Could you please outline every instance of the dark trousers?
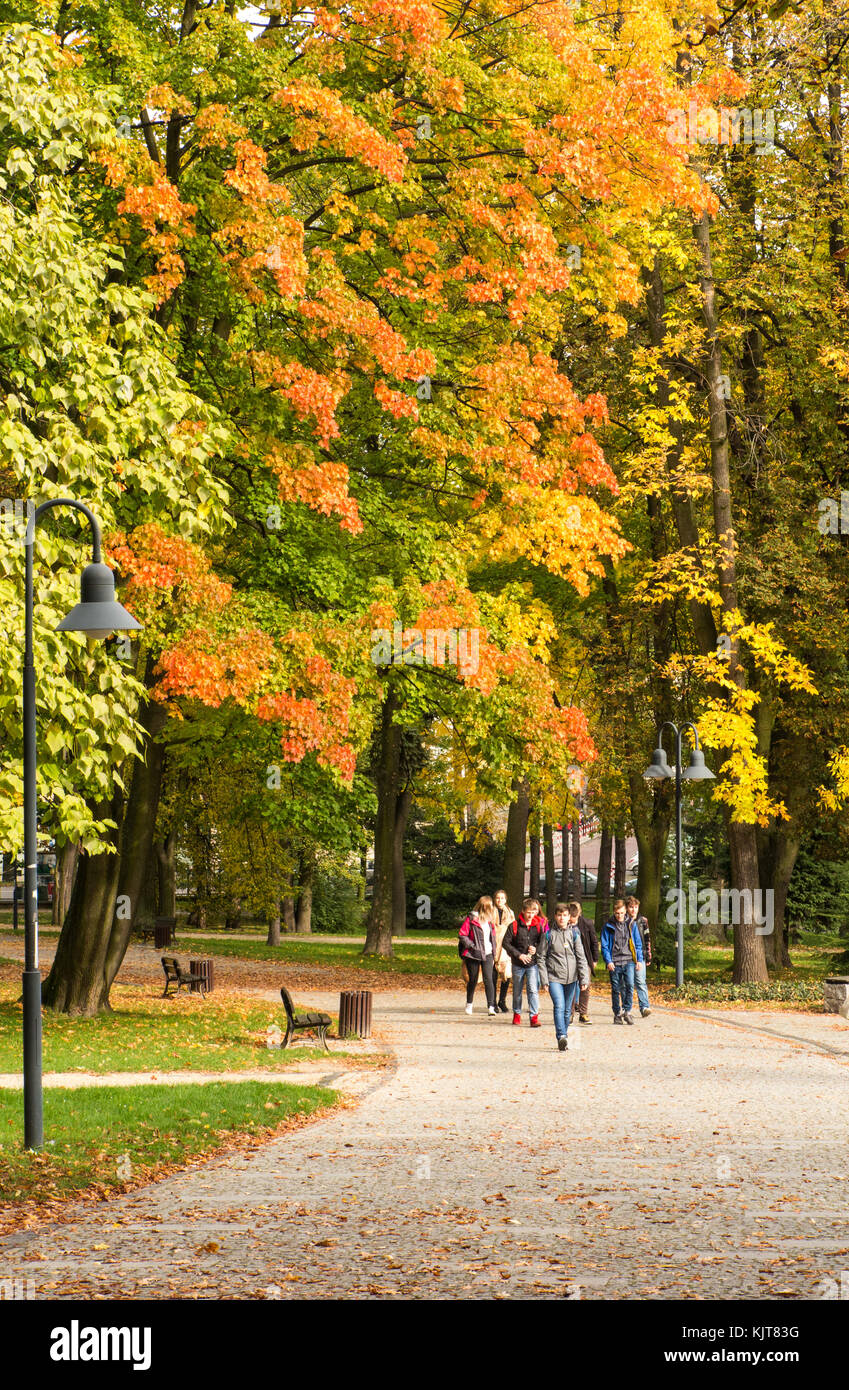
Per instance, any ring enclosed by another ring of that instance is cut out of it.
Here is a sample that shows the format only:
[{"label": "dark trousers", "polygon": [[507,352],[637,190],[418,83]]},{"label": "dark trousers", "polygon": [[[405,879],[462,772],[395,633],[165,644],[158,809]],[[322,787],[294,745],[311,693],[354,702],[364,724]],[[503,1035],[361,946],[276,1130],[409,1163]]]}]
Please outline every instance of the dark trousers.
[{"label": "dark trousers", "polygon": [[483,962],[472,961],[466,958],[465,962],[468,974],[468,981],[466,993],[466,1003],[472,1003],[480,971],[482,975],[488,1008],[495,1005],[494,963],[492,956],[488,955]]},{"label": "dark trousers", "polygon": [[609,972],[610,976],[613,1012],[614,1016],[630,1012],[633,999],[633,987],[629,962],[614,966],[614,970]]},{"label": "dark trousers", "polygon": [[502,979],[500,986],[498,1001],[499,1007],[503,1008],[506,1006],[508,994],[510,986],[510,981],[506,979]]}]

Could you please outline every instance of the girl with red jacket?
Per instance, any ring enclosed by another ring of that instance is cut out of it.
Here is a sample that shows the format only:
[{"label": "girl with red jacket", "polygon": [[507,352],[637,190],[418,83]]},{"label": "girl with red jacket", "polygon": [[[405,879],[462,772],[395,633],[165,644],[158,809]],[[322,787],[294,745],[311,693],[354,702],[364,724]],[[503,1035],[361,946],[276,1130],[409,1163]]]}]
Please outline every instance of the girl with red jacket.
[{"label": "girl with red jacket", "polygon": [[539,1027],[539,976],[536,957],[544,942],[545,935],[549,929],[547,919],[541,914],[540,905],[536,899],[530,897],[525,899],[522,912],[505,934],[502,945],[511,958],[513,987],[513,1025],[521,1026],[522,990],[526,986],[531,1027]]},{"label": "girl with red jacket", "polygon": [[473,1009],[473,998],[479,975],[482,973],[489,1015],[496,1015],[495,998],[494,968],[496,940],[493,922],[494,912],[492,898],[481,897],[459,929],[458,950],[468,972],[465,1012],[471,1016]]}]

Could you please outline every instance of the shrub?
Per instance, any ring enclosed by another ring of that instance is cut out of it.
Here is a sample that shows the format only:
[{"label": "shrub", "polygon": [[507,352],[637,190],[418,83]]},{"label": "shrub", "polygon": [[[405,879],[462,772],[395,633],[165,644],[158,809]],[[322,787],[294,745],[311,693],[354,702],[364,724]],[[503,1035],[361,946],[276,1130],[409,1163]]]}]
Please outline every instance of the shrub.
[{"label": "shrub", "polygon": [[735,984],[719,978],[698,983],[685,983],[682,987],[672,989],[665,997],[670,1000],[693,1003],[704,1002],[767,1002],[771,1001],[821,1004],[823,997],[823,984],[821,980],[807,981],[773,981],[767,984],[755,983]]}]

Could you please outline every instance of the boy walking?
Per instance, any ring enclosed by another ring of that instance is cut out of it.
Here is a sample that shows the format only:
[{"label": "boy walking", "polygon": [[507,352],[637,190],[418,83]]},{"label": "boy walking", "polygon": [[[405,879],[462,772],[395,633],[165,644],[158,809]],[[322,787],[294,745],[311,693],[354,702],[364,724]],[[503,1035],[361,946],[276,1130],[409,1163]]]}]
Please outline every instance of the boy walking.
[{"label": "boy walking", "polygon": [[568,1049],[568,1032],[574,998],[580,984],[582,990],[589,990],[590,973],[578,925],[570,921],[570,910],[565,903],[557,903],[554,924],[544,937],[539,952],[540,988],[549,990],[553,1004],[555,1030],[559,1051]]},{"label": "boy walking", "polygon": [[[594,973],[599,954],[599,944],[593,923],[582,914],[580,905],[576,900],[568,903],[569,927],[579,930],[590,979]],[[588,1012],[590,999],[590,986],[589,979],[585,987],[582,983],[579,994],[576,990],[577,1007],[580,1023],[587,1025],[591,1023]],[[573,1013],[575,1005],[573,1001]]]},{"label": "boy walking", "polygon": [[526,898],[518,918],[506,929],[501,948],[510,956],[513,982],[513,1026],[521,1026],[522,992],[526,984],[531,1027],[539,1027],[539,977],[537,961],[538,952],[544,937],[548,931],[548,923],[540,914],[540,905],[536,899]]},{"label": "boy walking", "polygon": [[626,899],[627,916],[634,922],[642,943],[644,959],[635,961],[632,967],[641,1015],[644,1019],[651,1014],[650,1002],[647,990],[647,968],[651,961],[651,945],[649,924],[646,918],[639,913],[640,904],[639,899],[632,895]]},{"label": "boy walking", "polygon": [[614,905],[613,918],[602,928],[601,951],[610,976],[614,1024],[633,1024],[631,1010],[633,998],[632,964],[643,961],[642,941],[633,919],[626,918],[626,905],[620,898]]}]

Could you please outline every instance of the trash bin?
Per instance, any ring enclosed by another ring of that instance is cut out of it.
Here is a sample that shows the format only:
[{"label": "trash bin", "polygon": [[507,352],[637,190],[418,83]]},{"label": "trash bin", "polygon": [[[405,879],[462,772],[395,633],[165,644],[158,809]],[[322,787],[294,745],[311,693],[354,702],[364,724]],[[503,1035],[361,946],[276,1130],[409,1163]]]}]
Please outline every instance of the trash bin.
[{"label": "trash bin", "polygon": [[176,925],[176,917],[156,917],[154,924],[154,944],[156,949],[165,949],[173,945]]},{"label": "trash bin", "polygon": [[200,976],[200,980],[193,982],[190,987],[190,991],[194,993],[211,993],[214,986],[213,967],[213,960],[209,958],[202,959],[190,959],[189,964],[190,975]]},{"label": "trash bin", "polygon": [[371,1037],[372,1011],[372,995],[370,991],[345,991],[340,994],[339,1021],[338,1037],[343,1038],[348,1037],[367,1038]]}]

